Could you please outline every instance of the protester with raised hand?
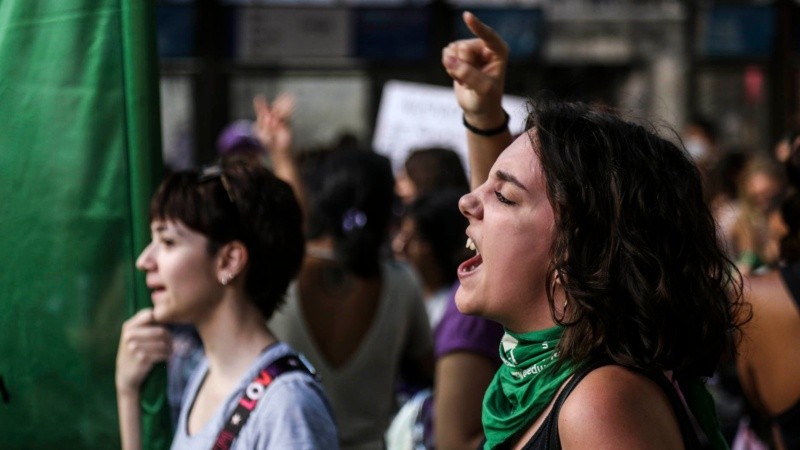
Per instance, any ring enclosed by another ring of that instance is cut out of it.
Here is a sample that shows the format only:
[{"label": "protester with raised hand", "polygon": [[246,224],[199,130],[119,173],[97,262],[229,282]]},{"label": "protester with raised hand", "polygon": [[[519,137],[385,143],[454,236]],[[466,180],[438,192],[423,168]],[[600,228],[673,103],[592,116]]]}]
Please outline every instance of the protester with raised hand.
[{"label": "protester with raised hand", "polygon": [[461,285],[456,295],[457,307],[464,313],[484,316],[502,324],[506,333],[499,348],[503,362],[485,396],[482,416],[487,448],[566,448],[621,449],[726,447],[718,427],[711,399],[702,380],[712,374],[737,327],[736,319],[741,303],[741,281],[734,267],[719,247],[714,222],[705,204],[700,174],[685,151],[645,127],[621,120],[615,113],[579,103],[532,102],[524,133],[512,142],[500,101],[509,48],[496,33],[468,12],[463,19],[477,38],[453,42],[443,50],[442,63],[452,78],[467,130],[473,191],[460,199],[460,208],[469,221],[467,244],[477,252],[457,269]]}]

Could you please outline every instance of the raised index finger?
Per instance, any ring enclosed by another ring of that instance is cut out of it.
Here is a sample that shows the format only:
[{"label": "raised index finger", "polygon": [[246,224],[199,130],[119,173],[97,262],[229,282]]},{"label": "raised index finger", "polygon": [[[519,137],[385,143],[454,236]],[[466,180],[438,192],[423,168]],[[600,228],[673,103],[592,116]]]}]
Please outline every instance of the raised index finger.
[{"label": "raised index finger", "polygon": [[483,41],[489,49],[498,54],[505,54],[507,51],[506,44],[502,39],[493,29],[482,22],[473,14],[469,11],[465,11],[462,17],[465,23],[472,33]]}]

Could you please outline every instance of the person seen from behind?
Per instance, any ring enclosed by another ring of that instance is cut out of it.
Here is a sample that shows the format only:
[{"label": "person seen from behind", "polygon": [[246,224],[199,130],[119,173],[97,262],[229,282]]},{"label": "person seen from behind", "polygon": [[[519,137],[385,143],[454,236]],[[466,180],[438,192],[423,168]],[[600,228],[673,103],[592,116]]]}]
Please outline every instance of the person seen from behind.
[{"label": "person seen from behind", "polygon": [[413,150],[406,159],[402,169],[396,174],[396,186],[395,191],[403,204],[410,205],[417,197],[430,192],[447,189],[452,189],[468,191],[469,185],[460,156],[452,149],[441,147],[428,147]]},{"label": "person seen from behind", "polygon": [[[304,192],[307,218],[305,255],[297,280],[289,289],[286,306],[276,313],[268,323],[276,335],[306,355],[319,371],[339,427],[341,448],[356,450],[384,449],[383,435],[395,410],[395,384],[400,375],[413,384],[429,384],[432,377],[432,340],[419,283],[408,265],[390,259],[388,238],[394,198],[394,180],[389,159],[370,151],[341,148],[325,156],[311,172],[314,182],[302,183],[288,145],[271,145],[282,153],[271,153],[276,174],[286,180],[298,193]],[[264,99],[256,99],[258,135],[266,142],[280,140],[292,142],[288,118],[279,116]]]}]

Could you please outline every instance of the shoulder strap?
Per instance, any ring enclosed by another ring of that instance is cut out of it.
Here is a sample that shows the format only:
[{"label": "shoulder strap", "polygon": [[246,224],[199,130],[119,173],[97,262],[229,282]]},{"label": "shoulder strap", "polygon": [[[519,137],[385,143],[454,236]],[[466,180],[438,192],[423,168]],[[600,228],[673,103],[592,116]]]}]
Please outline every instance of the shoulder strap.
[{"label": "shoulder strap", "polygon": [[303,371],[317,379],[316,373],[310,365],[305,363],[300,354],[287,354],[269,364],[258,372],[254,379],[245,389],[235,408],[217,437],[211,450],[229,450],[260,399],[262,398],[267,388],[275,378],[285,373],[296,371]]},{"label": "shoulder strap", "polygon": [[[648,372],[635,369],[631,369],[647,377],[656,383],[665,393],[676,416],[684,444],[686,449],[698,449],[703,448],[683,402],[678,395],[676,388],[662,372]],[[617,364],[608,358],[601,358],[583,366],[578,370],[559,395],[554,404],[551,414],[553,419],[548,437],[547,448],[552,449],[561,449],[558,431],[558,417],[561,408],[569,395],[586,375],[592,371],[603,366]]]},{"label": "shoulder strap", "polygon": [[549,433],[547,437],[546,448],[551,449],[561,449],[560,440],[558,429],[558,419],[561,408],[569,395],[588,373],[600,367],[615,363],[607,358],[600,358],[582,366],[581,368],[577,370],[573,376],[568,382],[556,399],[551,411],[549,415],[552,420],[550,425]]},{"label": "shoulder strap", "polygon": [[[678,393],[677,387],[670,381],[664,373],[660,372],[649,372],[639,371],[644,375],[656,383],[667,396],[676,417],[684,443],[684,448],[689,449],[697,449],[710,448],[709,439],[698,425],[696,426],[689,412],[688,407],[684,401]],[[700,437],[697,433],[702,433],[702,442]]]}]

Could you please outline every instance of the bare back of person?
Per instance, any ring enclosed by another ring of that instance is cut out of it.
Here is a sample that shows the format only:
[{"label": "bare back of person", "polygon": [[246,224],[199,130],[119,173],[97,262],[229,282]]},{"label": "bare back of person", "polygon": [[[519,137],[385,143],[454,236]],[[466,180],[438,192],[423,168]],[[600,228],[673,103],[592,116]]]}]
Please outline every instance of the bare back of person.
[{"label": "bare back of person", "polygon": [[749,277],[749,289],[747,297],[753,308],[753,319],[745,325],[745,332],[740,345],[739,371],[743,387],[751,399],[759,399],[767,415],[772,416],[780,414],[796,404],[800,401],[800,334],[800,311],[777,270],[762,275]]},{"label": "bare back of person", "polygon": [[356,354],[373,323],[378,310],[383,284],[380,277],[370,278],[360,278],[349,273],[337,262],[311,256],[306,259],[298,279],[299,303],[310,335],[330,368],[341,368]]}]

